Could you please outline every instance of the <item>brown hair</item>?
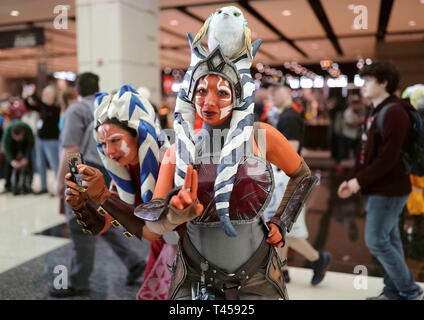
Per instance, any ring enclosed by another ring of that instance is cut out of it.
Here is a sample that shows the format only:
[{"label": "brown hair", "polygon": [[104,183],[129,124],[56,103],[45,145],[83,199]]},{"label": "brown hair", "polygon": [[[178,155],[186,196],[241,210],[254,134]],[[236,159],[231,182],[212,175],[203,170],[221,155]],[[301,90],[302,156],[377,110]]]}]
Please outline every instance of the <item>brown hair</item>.
[{"label": "brown hair", "polygon": [[63,102],[64,111],[69,107],[70,103],[71,100],[75,100],[77,98],[77,94],[76,93],[75,88],[71,87],[70,88],[66,88],[63,92],[61,97]]},{"label": "brown hair", "polygon": [[113,119],[108,119],[101,124],[99,123],[97,123],[96,127],[96,131],[100,125],[107,124],[111,124],[115,125],[124,130],[128,131],[131,135],[132,136],[136,138],[138,135],[137,136],[137,132],[135,129],[131,128],[127,125],[127,121],[120,121],[116,118],[111,118]]}]

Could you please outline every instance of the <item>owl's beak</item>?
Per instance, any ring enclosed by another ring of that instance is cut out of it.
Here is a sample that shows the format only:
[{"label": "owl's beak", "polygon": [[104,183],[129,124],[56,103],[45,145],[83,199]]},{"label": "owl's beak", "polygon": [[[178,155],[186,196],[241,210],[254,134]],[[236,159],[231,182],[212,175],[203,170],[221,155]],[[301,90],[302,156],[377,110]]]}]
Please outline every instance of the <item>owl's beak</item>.
[{"label": "owl's beak", "polygon": [[227,13],[223,13],[224,17],[226,18],[230,16],[231,15]]}]

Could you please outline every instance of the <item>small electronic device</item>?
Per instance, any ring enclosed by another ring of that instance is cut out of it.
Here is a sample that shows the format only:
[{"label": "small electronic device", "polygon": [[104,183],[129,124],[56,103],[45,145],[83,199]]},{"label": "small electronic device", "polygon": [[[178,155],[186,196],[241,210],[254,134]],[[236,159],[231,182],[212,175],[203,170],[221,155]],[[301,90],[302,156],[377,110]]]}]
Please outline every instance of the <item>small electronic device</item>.
[{"label": "small electronic device", "polygon": [[78,168],[78,164],[83,164],[83,157],[81,153],[67,153],[67,159],[69,167],[70,172],[72,176],[71,180],[76,183],[79,187],[79,191],[81,192],[85,192],[85,188],[82,185],[82,176],[83,175],[79,174]]}]

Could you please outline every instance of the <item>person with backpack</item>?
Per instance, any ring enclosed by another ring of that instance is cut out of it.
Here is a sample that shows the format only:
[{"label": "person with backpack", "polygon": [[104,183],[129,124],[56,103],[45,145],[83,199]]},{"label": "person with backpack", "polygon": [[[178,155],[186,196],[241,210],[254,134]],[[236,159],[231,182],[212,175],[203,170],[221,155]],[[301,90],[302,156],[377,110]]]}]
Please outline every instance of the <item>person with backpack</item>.
[{"label": "person with backpack", "polygon": [[[412,190],[410,194],[406,205],[409,213],[413,219],[412,234],[411,241],[409,245],[412,251],[409,257],[419,260],[424,258],[424,175],[417,174],[417,175],[411,173],[410,178],[412,186]],[[424,84],[416,84],[418,85],[411,86],[404,90],[401,98],[409,98],[412,105],[416,108],[418,113],[424,121]]]},{"label": "person with backpack", "polygon": [[[338,193],[339,197],[346,198],[359,191],[367,197],[365,235],[366,243],[372,254],[378,259],[385,271],[383,292],[378,296],[367,299],[378,300],[423,300],[424,292],[415,281],[411,272],[405,262],[398,221],[411,191],[411,185],[407,169],[411,163],[405,162],[406,154],[413,159],[416,155],[408,153],[414,143],[413,116],[415,110],[409,102],[395,96],[394,92],[398,88],[400,73],[391,62],[375,62],[361,69],[360,74],[364,80],[363,97],[373,102],[370,111],[364,122],[362,135],[360,152],[352,178],[344,182],[339,186]],[[384,117],[381,116],[384,111]]]}]

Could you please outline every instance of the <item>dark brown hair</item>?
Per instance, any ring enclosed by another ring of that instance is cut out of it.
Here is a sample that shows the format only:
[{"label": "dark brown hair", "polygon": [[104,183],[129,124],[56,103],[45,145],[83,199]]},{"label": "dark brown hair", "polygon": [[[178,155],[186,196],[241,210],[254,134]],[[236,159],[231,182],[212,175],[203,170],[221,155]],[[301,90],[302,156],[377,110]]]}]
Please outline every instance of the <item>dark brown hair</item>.
[{"label": "dark brown hair", "polygon": [[96,131],[98,127],[103,124],[111,124],[115,125],[124,130],[125,130],[130,133],[132,137],[137,138],[138,136],[137,131],[134,129],[129,127],[127,121],[121,121],[116,118],[111,118],[113,119],[108,119],[104,122],[102,124],[98,123],[97,123],[96,127]]},{"label": "dark brown hair", "polygon": [[399,83],[400,79],[400,74],[396,67],[390,62],[375,62],[370,65],[367,65],[362,68],[359,73],[361,77],[367,76],[374,77],[380,84],[387,80],[386,91],[392,95],[398,88]]}]

